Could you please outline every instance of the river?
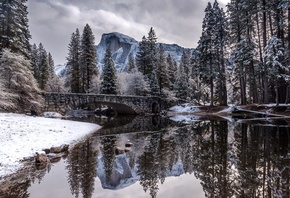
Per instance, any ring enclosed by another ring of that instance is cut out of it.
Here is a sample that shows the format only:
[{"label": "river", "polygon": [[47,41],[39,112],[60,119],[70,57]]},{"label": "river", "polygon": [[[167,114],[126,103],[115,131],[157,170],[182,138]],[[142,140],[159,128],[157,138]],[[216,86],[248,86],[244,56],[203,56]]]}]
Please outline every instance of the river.
[{"label": "river", "polygon": [[41,168],[35,168],[32,164],[30,169],[16,178],[5,190],[1,197],[22,197],[41,198],[52,197],[56,198],[71,197],[99,198],[103,197],[114,198],[156,197],[160,198],[191,197],[199,198],[206,197],[290,197],[289,183],[290,179],[290,141],[289,120],[275,119],[271,120],[267,119],[236,120],[232,119],[213,118],[193,120],[187,124],[160,117],[122,117],[104,121],[93,116],[84,121],[102,124],[103,128],[90,136],[85,140],[75,145],[68,156],[64,156],[60,161]]}]

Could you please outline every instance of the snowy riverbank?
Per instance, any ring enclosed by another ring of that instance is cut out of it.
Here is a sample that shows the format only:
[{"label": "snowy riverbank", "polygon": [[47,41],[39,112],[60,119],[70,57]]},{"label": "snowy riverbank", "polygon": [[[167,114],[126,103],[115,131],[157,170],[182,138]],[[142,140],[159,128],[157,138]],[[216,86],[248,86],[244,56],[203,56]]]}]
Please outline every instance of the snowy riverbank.
[{"label": "snowy riverbank", "polygon": [[38,117],[34,117],[17,114],[0,113],[0,181],[3,176],[11,174],[20,169],[22,165],[19,160],[29,157],[34,156],[35,152],[40,151],[44,148],[49,148],[52,146],[58,146],[62,144],[71,144],[83,138],[87,135],[100,129],[100,126],[95,124],[48,118]]}]

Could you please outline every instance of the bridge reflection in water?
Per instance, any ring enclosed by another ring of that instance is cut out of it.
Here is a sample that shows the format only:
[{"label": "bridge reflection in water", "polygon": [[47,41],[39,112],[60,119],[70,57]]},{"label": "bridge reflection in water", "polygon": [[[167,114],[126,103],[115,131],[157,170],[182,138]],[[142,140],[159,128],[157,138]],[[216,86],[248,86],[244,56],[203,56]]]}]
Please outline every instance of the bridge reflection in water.
[{"label": "bridge reflection in water", "polygon": [[104,105],[108,106],[112,108],[119,114],[124,114],[128,115],[137,114],[158,114],[161,110],[165,109],[167,105],[165,100],[161,99],[160,97],[150,96],[134,96],[112,95],[96,94],[74,93],[51,93],[47,92],[43,94],[45,101],[44,111],[56,111],[65,112],[70,109],[82,109],[93,110],[97,109],[100,105]]}]

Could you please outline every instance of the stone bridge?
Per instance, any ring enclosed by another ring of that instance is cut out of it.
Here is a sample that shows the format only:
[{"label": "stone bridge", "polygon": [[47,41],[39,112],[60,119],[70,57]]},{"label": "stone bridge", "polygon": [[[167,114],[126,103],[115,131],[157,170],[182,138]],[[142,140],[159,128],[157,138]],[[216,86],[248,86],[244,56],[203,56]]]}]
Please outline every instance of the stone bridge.
[{"label": "stone bridge", "polygon": [[44,111],[55,111],[64,113],[72,109],[79,109],[94,110],[98,108],[102,105],[105,105],[112,108],[119,114],[157,114],[162,110],[166,108],[166,102],[159,97],[141,96],[134,96],[112,95],[95,94],[75,93],[59,93],[47,92],[43,94],[45,101]]}]

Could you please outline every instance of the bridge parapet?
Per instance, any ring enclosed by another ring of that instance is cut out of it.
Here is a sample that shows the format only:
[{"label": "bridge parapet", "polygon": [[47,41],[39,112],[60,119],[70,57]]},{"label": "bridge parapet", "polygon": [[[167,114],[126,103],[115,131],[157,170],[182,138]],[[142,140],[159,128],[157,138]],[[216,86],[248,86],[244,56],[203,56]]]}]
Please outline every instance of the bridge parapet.
[{"label": "bridge parapet", "polygon": [[155,114],[160,112],[165,105],[161,104],[164,102],[160,97],[142,96],[132,96],[114,95],[96,94],[74,93],[60,93],[48,92],[43,94],[45,99],[45,104],[44,111],[56,111],[65,113],[67,110],[74,109],[87,109],[94,110],[101,105],[105,105],[113,108],[117,113],[122,114]]}]

